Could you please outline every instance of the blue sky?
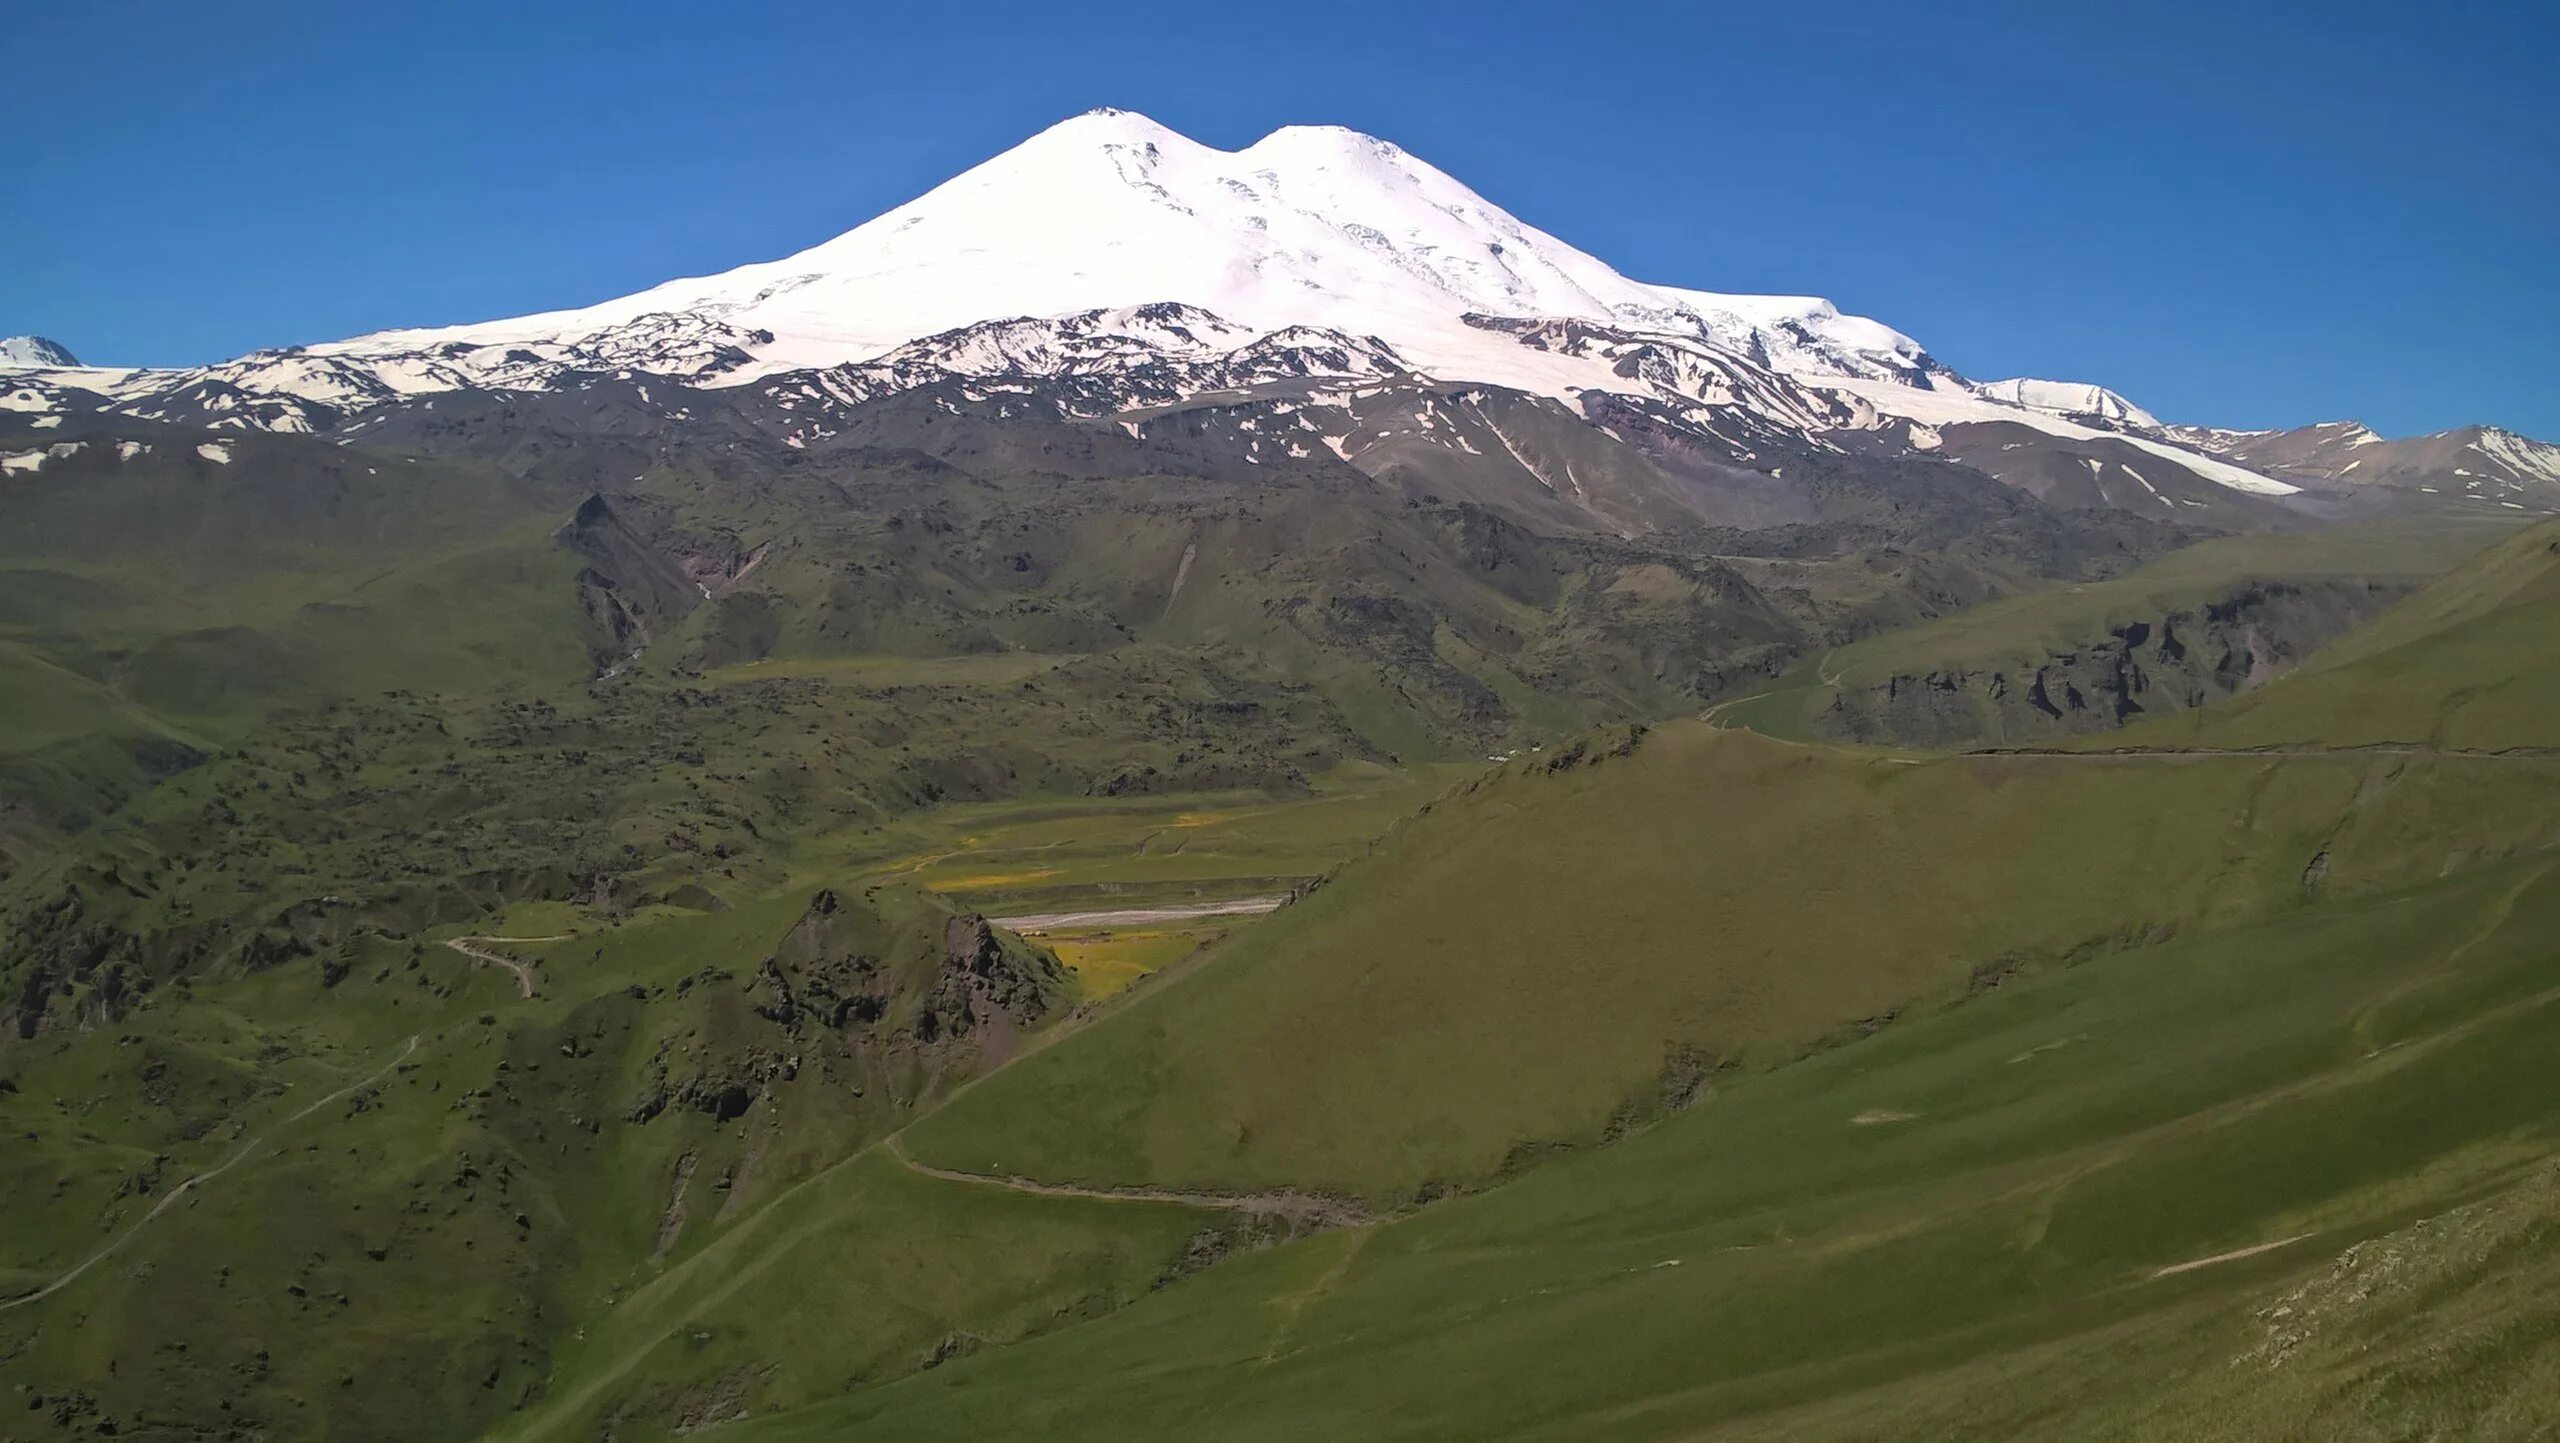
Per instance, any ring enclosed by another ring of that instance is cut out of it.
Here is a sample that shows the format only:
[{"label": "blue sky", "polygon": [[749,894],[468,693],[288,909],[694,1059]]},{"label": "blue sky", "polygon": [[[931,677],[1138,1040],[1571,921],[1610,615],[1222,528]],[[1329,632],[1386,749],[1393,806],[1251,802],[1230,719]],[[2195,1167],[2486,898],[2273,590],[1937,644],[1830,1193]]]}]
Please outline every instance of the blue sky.
[{"label": "blue sky", "polygon": [[1906,330],[1967,374],[2099,380],[2172,419],[2263,427],[2354,415],[2395,434],[2484,420],[2560,440],[2560,96],[2560,5],[2084,6],[1834,2],[1820,7],[1391,3],[1268,6],[731,4],[100,4],[12,7],[10,85],[0,88],[0,331],[48,334],[96,363],[185,363],[397,325],[461,322],[577,304],[798,249],[842,231],[1077,110],[1117,104],[1227,148],[1291,122],[1342,123],[1393,139],[1516,213],[1641,279],[1725,290],[1819,293]]}]

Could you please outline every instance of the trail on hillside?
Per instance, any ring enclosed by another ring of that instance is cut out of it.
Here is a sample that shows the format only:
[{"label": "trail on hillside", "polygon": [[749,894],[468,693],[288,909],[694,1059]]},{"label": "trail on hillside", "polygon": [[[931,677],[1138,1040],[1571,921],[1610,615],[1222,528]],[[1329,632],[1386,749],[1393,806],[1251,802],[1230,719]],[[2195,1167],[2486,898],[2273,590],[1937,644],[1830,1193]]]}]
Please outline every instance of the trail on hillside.
[{"label": "trail on hillside", "polygon": [[2560,748],[2528,747],[2493,749],[2448,747],[2420,744],[2387,743],[2333,746],[2284,744],[2250,748],[2195,748],[2144,747],[2083,750],[2023,747],[1974,749],[1945,755],[1975,759],[2062,759],[2095,761],[2314,756],[2383,756],[2446,757],[2470,760],[2545,761],[2560,759]]},{"label": "trail on hillside", "polygon": [[[2170,762],[2190,759],[2311,756],[2430,757],[2500,761],[2560,761],[2560,747],[2463,748],[2420,743],[2372,743],[2344,745],[2276,744],[2254,747],[2145,747],[2079,748],[2023,746],[1989,747],[1929,752],[1932,757],[1984,760],[2044,760]],[[1719,701],[1698,712],[1697,719],[1719,729],[1747,731],[1784,746],[1824,745],[1771,735],[1745,724],[1720,721],[1720,715],[1729,707],[1783,693],[1761,692]]]},{"label": "trail on hillside", "polygon": [[1159,907],[1047,913],[988,918],[990,922],[1023,934],[1075,927],[1110,926],[1133,926],[1216,917],[1259,915],[1273,911],[1288,902],[1288,894],[1273,894],[1216,902],[1172,905]]},{"label": "trail on hillside", "polygon": [[259,1136],[241,1145],[231,1156],[213,1168],[185,1179],[160,1199],[139,1221],[87,1258],[36,1291],[0,1302],[0,1312],[35,1303],[66,1287],[115,1252],[192,1189],[223,1174],[253,1156],[266,1139],[337,1100],[387,1078],[415,1052],[421,1039],[413,1035],[396,1058],[377,1072],[315,1100]]},{"label": "trail on hillside", "polygon": [[885,1149],[900,1165],[922,1175],[953,1182],[998,1187],[1034,1195],[1112,1201],[1157,1202],[1252,1214],[1283,1216],[1327,1227],[1361,1226],[1376,1220],[1364,1207],[1352,1200],[1288,1191],[1241,1194],[1209,1193],[1135,1187],[1096,1189],[1000,1175],[969,1173],[920,1163],[907,1152],[902,1135],[894,1134],[884,1140]]},{"label": "trail on hillside", "polygon": [[1165,604],[1165,613],[1169,615],[1174,602],[1178,597],[1197,558],[1198,548],[1196,543],[1187,543],[1181,555]]},{"label": "trail on hillside", "polygon": [[2150,1276],[2154,1280],[2227,1262],[2240,1260],[2285,1247],[2308,1238],[2313,1234],[2305,1233],[2273,1241],[2192,1260],[2156,1269]]},{"label": "trail on hillside", "polygon": [[[714,1249],[750,1234],[764,1220],[780,1215],[782,1202],[879,1150],[916,1175],[959,1184],[1001,1188],[1031,1195],[1104,1201],[1167,1203],[1242,1214],[1284,1217],[1322,1229],[1356,1228],[1390,1220],[1397,1214],[1372,1214],[1355,1201],[1300,1193],[1214,1194],[1140,1188],[1092,1189],[933,1167],[913,1159],[904,1148],[903,1128],[855,1148],[834,1164],[796,1182],[744,1219],[738,1228],[712,1245]],[[572,1392],[550,1398],[551,1418],[573,1413],[625,1377],[649,1350],[645,1347],[623,1354]],[[697,1307],[713,1306],[744,1285],[757,1268],[792,1245],[794,1239],[787,1235],[747,1262],[731,1266],[707,1296],[697,1299]],[[638,1302],[648,1288],[663,1288],[711,1255],[708,1249],[684,1260],[623,1302],[626,1307]],[[515,1419],[518,1428],[494,1436],[534,1438],[547,1436],[548,1418],[540,1413]],[[1015,1065],[1038,1050],[1036,1045],[966,1082],[941,1104]],[[1051,1029],[1038,1035],[1037,1042],[1044,1045],[1072,1029]]]},{"label": "trail on hillside", "polygon": [[445,945],[477,961],[505,968],[514,974],[524,997],[530,998],[535,994],[530,962],[488,949],[476,944],[539,944],[567,940],[571,933],[543,937],[465,936],[446,940]]}]

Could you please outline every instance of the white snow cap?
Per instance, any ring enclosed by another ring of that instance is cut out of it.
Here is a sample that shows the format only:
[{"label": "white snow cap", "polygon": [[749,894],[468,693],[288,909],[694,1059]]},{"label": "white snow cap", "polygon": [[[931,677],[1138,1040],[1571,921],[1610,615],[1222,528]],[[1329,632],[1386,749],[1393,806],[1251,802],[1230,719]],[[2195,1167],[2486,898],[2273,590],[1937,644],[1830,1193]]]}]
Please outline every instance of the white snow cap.
[{"label": "white snow cap", "polygon": [[0,337],[0,365],[58,368],[80,366],[79,362],[68,349],[46,338],[30,335]]},{"label": "white snow cap", "polygon": [[1926,359],[1916,341],[1815,298],[1735,296],[1646,285],[1522,222],[1397,145],[1337,126],[1286,126],[1233,153],[1199,144],[1137,113],[1103,108],[1066,120],[853,231],[785,259],[670,283],[595,306],[470,326],[387,332],[315,349],[371,355],[456,341],[510,343],[582,336],[658,313],[705,313],[734,328],[773,333],[757,353],[760,372],[873,358],[903,343],[993,318],[1058,316],[1165,301],[1193,304],[1257,331],[1304,325],[1381,337],[1433,370],[1486,353],[1485,339],[1460,319],[1468,314],[1563,317],[1698,336],[1802,374],[1905,375]]},{"label": "white snow cap", "polygon": [[1986,398],[2008,405],[2059,416],[2093,418],[2118,425],[2157,430],[2163,425],[2155,416],[2110,389],[2090,383],[2052,381],[2027,377],[1976,383],[1972,389]]}]

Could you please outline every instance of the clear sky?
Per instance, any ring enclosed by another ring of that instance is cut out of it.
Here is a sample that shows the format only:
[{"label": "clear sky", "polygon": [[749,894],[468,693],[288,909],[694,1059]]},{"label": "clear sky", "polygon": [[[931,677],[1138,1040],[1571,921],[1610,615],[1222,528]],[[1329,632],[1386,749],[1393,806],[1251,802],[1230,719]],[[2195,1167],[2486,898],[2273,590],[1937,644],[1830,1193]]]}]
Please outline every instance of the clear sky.
[{"label": "clear sky", "polygon": [[667,3],[193,4],[11,4],[0,28],[11,77],[0,91],[0,332],[48,334],[98,364],[188,363],[392,326],[463,322],[578,304],[790,252],[845,230],[1065,116],[1102,103],[1141,111],[1204,142],[1234,148],[1284,123],[1340,123],[1393,139],[1515,213],[1640,279],[1723,290],[1819,293],[1910,333],[1968,375],[2099,380],[2173,420],[2265,427],[2355,415],[2395,435],[2481,420],[2560,440],[2560,4],[2013,4],[1838,0],[1820,5],[1305,2],[1284,5]]}]

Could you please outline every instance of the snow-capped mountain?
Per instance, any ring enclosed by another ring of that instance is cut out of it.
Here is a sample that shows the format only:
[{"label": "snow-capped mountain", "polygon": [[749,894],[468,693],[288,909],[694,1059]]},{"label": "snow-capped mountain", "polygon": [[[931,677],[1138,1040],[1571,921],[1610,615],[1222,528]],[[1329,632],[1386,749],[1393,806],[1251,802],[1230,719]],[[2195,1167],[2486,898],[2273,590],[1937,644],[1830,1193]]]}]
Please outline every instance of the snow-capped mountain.
[{"label": "snow-capped mountain", "polygon": [[1091,340],[1092,318],[1169,302],[1212,317],[1237,336],[1319,332],[1390,350],[1402,369],[1561,397],[1624,386],[1610,358],[1580,357],[1472,323],[1470,317],[1569,319],[1624,331],[1655,346],[1712,350],[1779,374],[1955,385],[1954,375],[1909,337],[1816,298],[1743,296],[1641,284],[1514,217],[1392,144],[1336,127],[1287,127],[1235,153],[1203,146],[1134,113],[1101,110],[1070,119],[868,224],[799,254],[582,308],[465,326],[385,332],[187,371],[89,369],[10,377],[50,405],[104,404],[141,414],[254,427],[319,428],[387,398],[463,388],[546,388],[578,374],[629,368],[696,382],[739,383],[783,371],[851,365],[914,371],[908,348],[994,321],[1087,321],[1051,344],[975,350],[939,362],[980,375],[1023,360],[1034,370]]},{"label": "snow-capped mountain", "polygon": [[1521,221],[1394,144],[1338,127],[1288,126],[1237,152],[1217,151],[1129,111],[1097,110],[1068,120],[847,234],[783,259],[666,285],[585,308],[468,326],[387,332],[313,350],[368,357],[586,338],[655,315],[697,315],[773,339],[751,348],[763,371],[842,365],[987,319],[1060,316],[1173,301],[1259,332],[1298,327],[1381,336],[1417,365],[1448,378],[1547,388],[1558,379],[1463,323],[1468,314],[1570,318],[1690,337],[1802,373],[1911,378],[1941,370],[1911,338],[1812,298],[1727,296],[1641,284]]},{"label": "snow-capped mountain", "polygon": [[[453,391],[567,390],[609,375],[648,375],[709,388],[758,384],[836,408],[960,378],[1009,386],[1036,379],[1062,413],[1101,421],[1139,410],[1359,380],[1492,387],[1559,404],[1605,430],[1599,413],[1632,411],[1686,430],[1718,461],[1776,469],[1776,453],[1888,444],[1964,460],[2032,489],[2060,458],[2122,453],[2196,484],[2100,492],[2099,502],[2172,516],[2233,494],[2280,499],[2305,482],[2259,465],[2249,447],[2175,430],[2104,386],[2025,379],[1971,384],[1905,334],[1812,297],[1734,295],[1640,282],[1519,219],[1394,144],[1337,127],[1289,126],[1235,152],[1203,145],[1128,111],[1099,110],[1071,118],[860,227],[794,255],[578,308],[468,325],[388,331],[183,370],[82,368],[56,346],[0,354],[0,410],[42,413],[105,411],[215,428],[340,431],[386,404]],[[822,435],[832,422],[813,419],[794,445]]]},{"label": "snow-capped mountain", "polygon": [[48,367],[71,367],[80,364],[67,348],[46,338],[32,335],[0,337],[0,365]]},{"label": "snow-capped mountain", "polygon": [[2385,438],[2359,422],[2331,422],[2289,430],[2237,431],[2181,427],[2168,429],[2172,438],[2272,475],[2348,488],[2401,487],[2429,494],[2450,495],[2522,509],[2543,509],[2560,489],[2560,447],[2499,428],[2476,426],[2396,440]]}]

